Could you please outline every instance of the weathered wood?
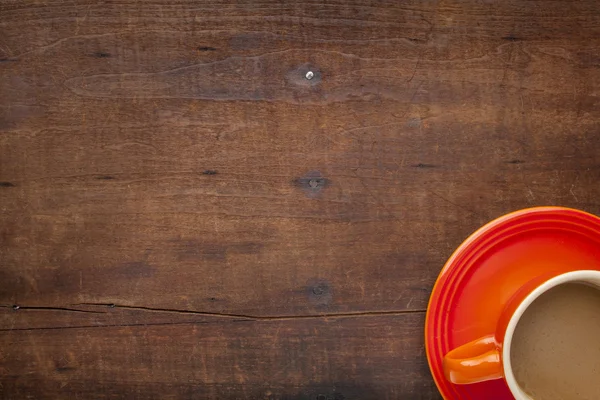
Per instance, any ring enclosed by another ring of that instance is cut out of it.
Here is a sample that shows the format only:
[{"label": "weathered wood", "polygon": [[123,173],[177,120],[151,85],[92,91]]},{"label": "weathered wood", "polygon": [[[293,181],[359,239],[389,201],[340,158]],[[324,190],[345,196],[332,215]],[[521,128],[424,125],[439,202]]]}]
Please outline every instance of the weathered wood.
[{"label": "weathered wood", "polygon": [[[0,392],[4,398],[97,398],[387,398],[426,399],[438,397],[425,366],[421,327],[429,293],[442,264],[461,241],[480,225],[508,211],[535,205],[565,205],[600,214],[599,158],[600,6],[597,2],[345,1],[302,2],[278,1],[44,1],[7,0],[0,3],[0,342]],[[73,370],[57,371],[53,364],[64,359],[76,365]]]},{"label": "weathered wood", "polygon": [[58,329],[40,329],[4,332],[0,337],[2,352],[2,392],[5,397],[34,398],[58,397],[63,398],[184,398],[323,399],[400,398],[437,399],[431,380],[427,379],[428,369],[421,336],[416,334],[424,322],[423,313],[391,316],[317,317],[302,319],[293,318],[255,321],[239,319],[214,320],[210,322],[152,323],[153,317],[147,316],[147,325]]}]

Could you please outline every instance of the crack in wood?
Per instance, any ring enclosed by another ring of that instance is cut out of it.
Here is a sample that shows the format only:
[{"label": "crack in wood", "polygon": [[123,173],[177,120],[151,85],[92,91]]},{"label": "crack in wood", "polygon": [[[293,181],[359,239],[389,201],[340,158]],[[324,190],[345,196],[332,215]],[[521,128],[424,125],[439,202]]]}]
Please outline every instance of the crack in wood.
[{"label": "crack in wood", "polygon": [[35,306],[31,306],[13,305],[9,306],[5,305],[0,305],[1,308],[11,308],[17,311],[25,310],[44,311],[62,311],[80,313],[106,314],[106,312],[100,311],[84,310],[72,308],[64,307],[55,307]]},{"label": "crack in wood", "polygon": [[[306,319],[349,318],[376,316],[397,316],[411,314],[426,313],[425,309],[409,310],[369,311],[337,313],[324,313],[312,315],[295,315],[261,316],[241,314],[209,312],[189,310],[171,309],[136,306],[121,305],[110,303],[77,303],[72,306],[105,307],[116,308],[151,312],[190,315],[221,318],[229,322],[287,321],[291,320]],[[177,321],[175,322],[153,323],[117,324],[91,325],[52,327],[16,328],[1,328],[0,332],[19,331],[49,330],[64,329],[76,329],[122,327],[149,326],[177,325],[196,324],[207,324],[215,321]],[[20,306],[18,310],[67,311],[72,312],[102,314],[107,314],[107,312],[86,310],[64,307],[50,307]],[[14,306],[0,305],[0,308],[11,308]]]},{"label": "crack in wood", "polygon": [[143,323],[121,324],[92,325],[69,326],[47,327],[19,328],[4,328],[0,329],[0,332],[25,331],[52,330],[80,329],[99,328],[113,328],[147,326],[159,326],[178,325],[201,324],[206,324],[211,322],[205,321],[187,321],[183,322],[176,322],[154,323]]},{"label": "crack in wood", "polygon": [[246,314],[226,313],[200,311],[149,307],[139,306],[134,306],[122,305],[110,303],[78,303],[73,306],[98,306],[118,308],[145,311],[156,312],[206,316],[213,317],[252,320],[283,320],[298,319],[331,318],[367,316],[394,315],[425,312],[426,310],[422,309],[414,310],[399,310],[377,311],[368,311],[337,313],[323,313],[311,315],[289,315],[267,316],[262,316]]}]

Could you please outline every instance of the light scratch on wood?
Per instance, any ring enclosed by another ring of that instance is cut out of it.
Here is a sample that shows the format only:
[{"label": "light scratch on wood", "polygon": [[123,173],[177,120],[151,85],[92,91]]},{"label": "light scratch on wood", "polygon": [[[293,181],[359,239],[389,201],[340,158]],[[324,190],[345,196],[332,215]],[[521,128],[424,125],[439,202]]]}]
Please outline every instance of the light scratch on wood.
[{"label": "light scratch on wood", "polygon": [[573,189],[575,185],[573,184],[572,183],[570,190],[571,195],[572,195],[576,202],[580,202],[579,201],[573,190]]}]

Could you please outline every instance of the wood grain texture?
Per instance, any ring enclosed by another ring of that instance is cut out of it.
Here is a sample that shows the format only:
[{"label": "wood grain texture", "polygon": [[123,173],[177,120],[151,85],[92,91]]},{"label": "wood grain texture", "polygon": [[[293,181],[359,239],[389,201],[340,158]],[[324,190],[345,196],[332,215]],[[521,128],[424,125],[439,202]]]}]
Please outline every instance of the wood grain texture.
[{"label": "wood grain texture", "polygon": [[438,399],[423,353],[423,321],[429,293],[443,263],[464,238],[483,223],[512,210],[537,205],[564,205],[600,214],[600,111],[600,5],[595,1],[306,1],[42,1],[4,0],[0,7],[0,398],[107,398]]},{"label": "wood grain texture", "polygon": [[[17,393],[22,397],[41,398],[47,397],[74,398],[75,393],[82,398],[257,398],[263,399],[370,398],[380,397],[434,399],[433,383],[422,378],[428,373],[420,336],[414,334],[424,322],[423,314],[405,314],[396,316],[368,316],[306,320],[298,319],[262,321],[235,320],[221,321],[205,321],[127,326],[55,329],[4,332],[0,338],[3,351],[3,391],[9,397]],[[390,357],[395,359],[394,365],[389,364]]]}]

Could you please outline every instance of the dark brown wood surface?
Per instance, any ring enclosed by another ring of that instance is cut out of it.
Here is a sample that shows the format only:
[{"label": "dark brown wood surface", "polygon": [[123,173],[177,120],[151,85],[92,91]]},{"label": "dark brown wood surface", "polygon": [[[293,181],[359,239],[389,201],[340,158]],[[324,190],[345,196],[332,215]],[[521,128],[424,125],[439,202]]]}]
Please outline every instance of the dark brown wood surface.
[{"label": "dark brown wood surface", "polygon": [[564,205],[600,214],[600,4],[596,1],[376,1],[362,0],[286,1],[96,0],[52,1],[2,0],[0,10],[0,397],[8,399],[170,399],[440,399],[428,370],[423,342],[423,328],[428,296],[443,263],[464,238],[482,224],[509,211],[536,205]]}]

